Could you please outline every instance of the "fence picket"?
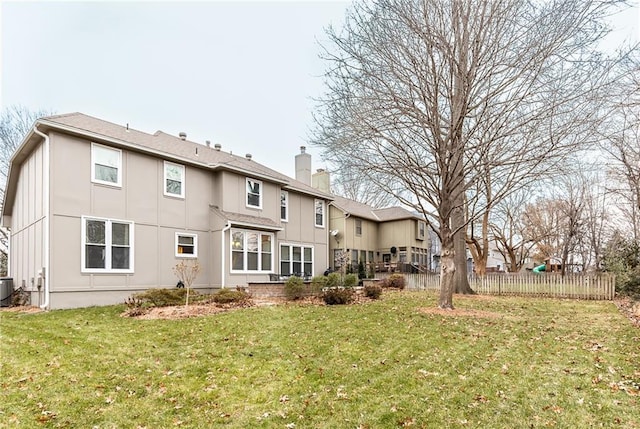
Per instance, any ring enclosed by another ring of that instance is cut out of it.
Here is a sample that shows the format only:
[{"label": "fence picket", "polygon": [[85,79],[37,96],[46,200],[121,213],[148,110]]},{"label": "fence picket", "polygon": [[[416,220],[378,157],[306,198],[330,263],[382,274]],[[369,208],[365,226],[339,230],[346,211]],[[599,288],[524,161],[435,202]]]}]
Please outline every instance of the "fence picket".
[{"label": "fence picket", "polygon": [[[533,274],[490,273],[484,276],[469,275],[469,282],[472,289],[478,294],[495,295],[524,295],[563,298],[570,298],[592,300],[613,300],[615,296],[615,276],[610,274],[579,274],[562,276],[558,274],[547,273],[539,275]],[[440,274],[422,273],[404,273],[408,289],[417,290],[440,290]],[[376,273],[377,278],[387,278],[390,273]]]}]

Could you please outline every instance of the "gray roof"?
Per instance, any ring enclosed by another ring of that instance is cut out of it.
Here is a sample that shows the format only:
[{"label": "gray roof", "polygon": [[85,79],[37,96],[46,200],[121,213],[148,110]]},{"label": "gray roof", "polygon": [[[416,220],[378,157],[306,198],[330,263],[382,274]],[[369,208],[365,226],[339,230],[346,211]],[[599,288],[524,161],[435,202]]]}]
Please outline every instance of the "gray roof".
[{"label": "gray roof", "polygon": [[216,169],[225,169],[235,171],[280,183],[291,189],[329,199],[331,196],[252,160],[220,150],[174,136],[160,131],[150,134],[76,112],[42,118],[39,122],[45,126],[64,127],[67,131],[104,137],[121,142],[131,149],[138,149],[144,152],[153,152],[161,156],[168,156],[177,160]]},{"label": "gray roof", "polygon": [[246,227],[257,228],[272,231],[282,230],[283,228],[281,224],[273,220],[268,218],[243,214],[224,211],[216,207],[211,207],[211,210],[233,225]]},{"label": "gray roof", "polygon": [[368,205],[353,200],[334,195],[332,205],[338,208],[345,213],[361,218],[379,222],[409,219],[422,219],[420,216],[408,210],[398,206],[391,207],[380,209],[375,209]]}]

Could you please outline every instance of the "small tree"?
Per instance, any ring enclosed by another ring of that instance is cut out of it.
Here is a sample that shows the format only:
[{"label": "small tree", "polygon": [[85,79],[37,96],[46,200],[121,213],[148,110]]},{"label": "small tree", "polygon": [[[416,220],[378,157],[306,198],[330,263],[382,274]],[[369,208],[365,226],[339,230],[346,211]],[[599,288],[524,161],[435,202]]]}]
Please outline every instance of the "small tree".
[{"label": "small tree", "polygon": [[187,263],[186,261],[182,261],[175,265],[173,269],[174,273],[183,284],[186,290],[185,307],[187,307],[189,303],[189,299],[190,289],[192,284],[201,270],[201,267],[196,259],[191,263]]}]

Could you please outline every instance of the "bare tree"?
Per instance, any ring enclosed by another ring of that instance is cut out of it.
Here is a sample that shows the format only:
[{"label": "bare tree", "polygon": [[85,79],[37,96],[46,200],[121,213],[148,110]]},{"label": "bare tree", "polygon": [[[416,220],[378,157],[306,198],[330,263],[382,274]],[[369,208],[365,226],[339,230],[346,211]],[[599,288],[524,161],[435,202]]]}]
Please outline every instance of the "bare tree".
[{"label": "bare tree", "polygon": [[376,208],[384,208],[397,204],[397,200],[392,193],[388,193],[386,189],[382,189],[376,186],[376,182],[372,182],[366,177],[356,173],[357,169],[343,165],[340,169],[334,172],[331,188],[332,193],[370,206]]},{"label": "bare tree", "polygon": [[523,221],[524,211],[527,203],[531,198],[529,189],[513,194],[501,201],[493,210],[490,222],[490,233],[489,237],[494,240],[498,251],[503,257],[507,265],[508,272],[519,272],[524,266],[535,244],[535,239],[527,234],[525,230]]},{"label": "bare tree", "polygon": [[606,121],[602,129],[603,142],[602,146],[610,158],[609,176],[613,185],[610,190],[618,196],[621,203],[620,208],[630,221],[635,240],[640,239],[640,77],[640,49],[636,49],[619,67],[622,72],[615,89],[611,94],[611,102]]},{"label": "bare tree", "polygon": [[[596,118],[595,99],[599,98],[605,82],[605,62],[590,49],[608,32],[602,18],[615,1],[570,0],[559,2],[444,0],[407,1],[403,0],[378,0],[354,4],[341,31],[327,30],[332,46],[324,54],[330,65],[326,77],[327,93],[317,110],[314,143],[326,149],[324,158],[338,165],[346,159],[357,174],[367,178],[425,216],[442,242],[440,308],[453,308],[452,296],[456,286],[456,270],[462,270],[464,257],[455,246],[454,236],[462,234],[472,219],[464,216],[465,195],[487,172],[491,171],[492,201],[496,202],[561,164],[569,154],[591,140],[588,130]],[[401,184],[402,193],[396,193],[396,184]]]}]

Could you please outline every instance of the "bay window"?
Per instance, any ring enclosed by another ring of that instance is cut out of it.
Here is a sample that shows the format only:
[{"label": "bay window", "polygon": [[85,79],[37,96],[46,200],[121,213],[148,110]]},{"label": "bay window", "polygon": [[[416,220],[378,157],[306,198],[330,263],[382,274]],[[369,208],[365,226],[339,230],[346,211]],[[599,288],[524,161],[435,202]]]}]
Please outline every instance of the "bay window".
[{"label": "bay window", "polygon": [[242,272],[268,272],[272,271],[272,261],[274,234],[249,230],[231,229],[231,271]]}]

